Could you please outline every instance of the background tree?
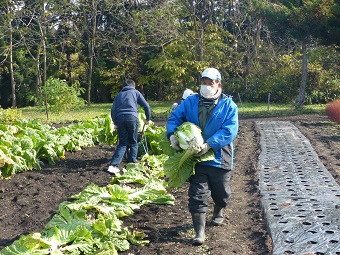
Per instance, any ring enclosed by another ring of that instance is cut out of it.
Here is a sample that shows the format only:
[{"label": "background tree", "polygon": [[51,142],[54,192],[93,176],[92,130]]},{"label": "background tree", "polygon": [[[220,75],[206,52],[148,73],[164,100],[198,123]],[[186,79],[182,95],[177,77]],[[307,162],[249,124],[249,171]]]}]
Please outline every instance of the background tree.
[{"label": "background tree", "polygon": [[8,37],[2,37],[4,43],[3,46],[3,51],[4,49],[3,56],[6,58],[3,60],[3,63],[7,62],[8,64],[7,68],[10,77],[11,99],[11,107],[17,107],[16,92],[16,84],[14,70],[14,65],[15,65],[13,57],[14,39],[13,35],[14,31],[12,22],[15,20],[15,6],[20,4],[13,1],[4,0],[0,2],[1,4],[1,11],[2,15],[1,20],[2,27],[1,25],[1,30],[3,33],[8,35]]},{"label": "background tree", "polygon": [[295,101],[295,105],[298,107],[302,106],[305,102],[305,94],[308,70],[307,61],[307,44],[311,42],[311,38],[318,38],[322,36],[322,32],[326,29],[328,19],[332,14],[331,9],[332,11],[333,0],[307,0],[303,1],[287,0],[281,1],[266,1],[256,2],[261,15],[266,21],[267,26],[275,33],[280,33],[281,36],[293,38],[297,40],[301,43],[302,51],[302,71],[299,94]]},{"label": "background tree", "polygon": [[216,1],[209,0],[205,1],[184,0],[180,0],[186,10],[188,14],[188,19],[192,24],[192,28],[194,29],[197,41],[196,46],[199,61],[204,61],[204,31],[207,25],[212,23],[212,17],[216,7],[215,5]]},{"label": "background tree", "polygon": [[254,7],[250,1],[227,1],[227,4],[220,6],[215,17],[216,22],[225,30],[229,32],[231,35],[228,41],[230,45],[226,60],[231,62],[228,71],[230,80],[235,84],[238,91],[242,96],[250,98],[251,94],[249,83],[259,72],[263,67],[260,62],[261,59],[268,59],[267,55],[272,53],[272,49],[268,32],[262,25],[262,19],[254,15],[252,11]]},{"label": "background tree", "polygon": [[97,25],[98,14],[98,10],[99,0],[92,0],[90,1],[81,1],[80,5],[81,11],[82,16],[83,14],[83,30],[85,38],[87,50],[87,65],[88,63],[87,72],[87,101],[89,107],[91,104],[91,97],[92,81],[94,66],[94,59],[96,55]]},{"label": "background tree", "polygon": [[14,75],[14,69],[13,64],[14,66],[13,59],[13,31],[12,22],[13,8],[12,3],[11,1],[6,3],[7,7],[7,12],[9,19],[8,18],[9,37],[9,60],[10,58],[9,68],[11,80],[12,100],[12,106],[13,108],[16,107],[16,83]]},{"label": "background tree", "polygon": [[[339,49],[332,44],[338,44],[338,33],[339,7],[337,2],[320,0],[299,2],[289,1],[241,1],[228,0],[224,1],[158,0],[133,1],[125,0],[95,0],[88,2],[76,2],[67,0],[51,1],[14,0],[16,8],[12,15],[11,23],[13,30],[12,45],[13,61],[9,58],[10,40],[8,15],[0,16],[0,104],[6,108],[12,106],[10,66],[12,61],[17,106],[36,105],[48,106],[46,95],[41,93],[45,80],[49,78],[65,80],[69,86],[84,89],[88,92],[82,96],[89,102],[111,102],[112,98],[120,89],[123,81],[128,77],[136,80],[139,89],[148,100],[176,100],[187,86],[196,92],[199,88],[199,74],[205,67],[214,66],[222,72],[224,91],[245,101],[261,102],[266,101],[269,92],[273,102],[289,103],[295,100],[301,89],[297,84],[301,83],[301,60],[304,55],[308,63],[304,96],[306,103],[322,103],[339,96]],[[0,7],[2,14],[9,12],[6,3],[14,3],[6,0],[2,0]],[[301,53],[303,39],[306,39],[306,55]],[[264,22],[271,19],[275,20],[268,24]]]},{"label": "background tree", "polygon": [[[101,71],[102,77],[106,78],[104,84],[110,86],[112,95],[116,94],[121,87],[122,82],[125,78],[129,77],[135,80],[139,89],[147,98],[151,96],[162,95],[162,86],[161,81],[156,79],[155,75],[148,68],[145,64],[148,60],[153,58],[158,55],[167,44],[176,39],[178,35],[176,22],[173,10],[175,7],[168,1],[144,1],[142,2],[126,3],[118,8],[117,5],[111,7],[110,11],[105,14],[106,20],[111,22],[106,31],[108,35],[107,39],[101,42],[101,55],[109,54]],[[158,92],[154,93],[155,88]]]},{"label": "background tree", "polygon": [[333,44],[339,46],[340,44],[340,25],[339,27],[340,21],[340,2],[335,0],[336,1],[332,1],[329,7],[331,9],[327,10],[328,6],[326,6],[326,10],[329,11],[329,15],[327,15],[327,19],[325,22],[325,28],[322,32],[320,37],[319,37],[324,45],[331,45]]}]

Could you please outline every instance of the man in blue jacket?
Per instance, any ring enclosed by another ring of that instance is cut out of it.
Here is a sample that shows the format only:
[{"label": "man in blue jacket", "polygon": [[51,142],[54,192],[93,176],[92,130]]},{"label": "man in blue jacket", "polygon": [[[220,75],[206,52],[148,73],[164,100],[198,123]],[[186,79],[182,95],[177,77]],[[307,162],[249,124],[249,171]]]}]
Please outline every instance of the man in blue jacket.
[{"label": "man in blue jacket", "polygon": [[146,125],[148,124],[151,117],[151,110],[149,105],[143,96],[139,91],[135,89],[135,82],[130,79],[125,79],[124,86],[120,92],[115,96],[111,110],[111,116],[113,123],[117,126],[118,136],[119,141],[116,149],[112,157],[110,165],[107,171],[113,174],[120,172],[118,166],[121,162],[124,155],[128,147],[129,148],[128,152],[127,157],[128,162],[136,162],[138,150],[138,104],[144,109],[146,117]]},{"label": "man in blue jacket", "polygon": [[197,163],[195,167],[195,174],[188,179],[190,184],[188,193],[189,199],[188,207],[192,217],[195,232],[195,236],[193,240],[193,245],[200,245],[204,243],[205,237],[205,232],[206,214],[208,210],[208,198],[211,197],[214,202],[214,209],[213,213],[212,224],[216,226],[220,225],[224,222],[223,210],[227,205],[231,194],[230,185],[231,171],[233,168],[233,142],[238,132],[238,109],[231,96],[222,93],[221,73],[215,68],[208,68],[202,72],[201,77],[200,93],[197,95],[191,95],[186,99],[172,112],[167,124],[167,135],[174,149],[179,150],[179,143],[174,135],[176,128],[186,121],[195,124],[201,128],[203,137],[205,142],[202,146],[200,152],[195,156],[201,156],[211,148],[214,152],[215,157],[214,160]]}]

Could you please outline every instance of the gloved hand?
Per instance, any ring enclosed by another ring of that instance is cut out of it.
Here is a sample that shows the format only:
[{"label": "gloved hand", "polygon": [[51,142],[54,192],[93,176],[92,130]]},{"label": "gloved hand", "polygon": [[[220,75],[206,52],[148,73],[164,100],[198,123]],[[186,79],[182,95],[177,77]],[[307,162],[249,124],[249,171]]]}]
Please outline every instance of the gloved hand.
[{"label": "gloved hand", "polygon": [[180,150],[179,143],[180,142],[176,139],[175,135],[171,135],[170,137],[171,147],[175,149],[176,150]]},{"label": "gloved hand", "polygon": [[203,155],[208,152],[209,149],[211,148],[208,143],[203,143],[201,147],[201,149],[198,153],[193,156],[198,157],[199,157]]}]

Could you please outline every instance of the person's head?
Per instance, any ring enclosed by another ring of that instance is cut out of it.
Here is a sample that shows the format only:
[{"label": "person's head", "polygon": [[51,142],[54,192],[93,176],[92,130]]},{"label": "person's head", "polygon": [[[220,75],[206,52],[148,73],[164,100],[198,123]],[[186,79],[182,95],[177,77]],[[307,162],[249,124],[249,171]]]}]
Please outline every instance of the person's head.
[{"label": "person's head", "polygon": [[124,82],[124,86],[128,86],[135,87],[135,82],[131,79],[126,79]]},{"label": "person's head", "polygon": [[188,89],[186,89],[183,93],[182,98],[183,100],[186,99],[186,98],[194,93],[192,90]]},{"label": "person's head", "polygon": [[222,84],[221,81],[221,75],[219,71],[217,69],[213,68],[209,68],[207,69],[206,69],[202,72],[200,81],[201,81],[200,93],[202,97],[209,98],[214,98],[219,94],[221,93]]}]

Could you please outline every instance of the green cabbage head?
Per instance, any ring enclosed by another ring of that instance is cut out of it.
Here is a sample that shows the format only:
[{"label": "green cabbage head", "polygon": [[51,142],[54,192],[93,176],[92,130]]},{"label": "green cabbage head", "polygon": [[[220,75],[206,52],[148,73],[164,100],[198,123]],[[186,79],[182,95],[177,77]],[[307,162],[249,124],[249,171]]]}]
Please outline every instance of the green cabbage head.
[{"label": "green cabbage head", "polygon": [[192,123],[188,122],[184,122],[181,126],[179,126],[174,134],[175,134],[175,136],[179,142],[180,147],[184,150],[192,150],[195,154],[195,152],[199,152],[201,147],[204,142],[203,138],[201,132],[202,134],[200,127]]}]

